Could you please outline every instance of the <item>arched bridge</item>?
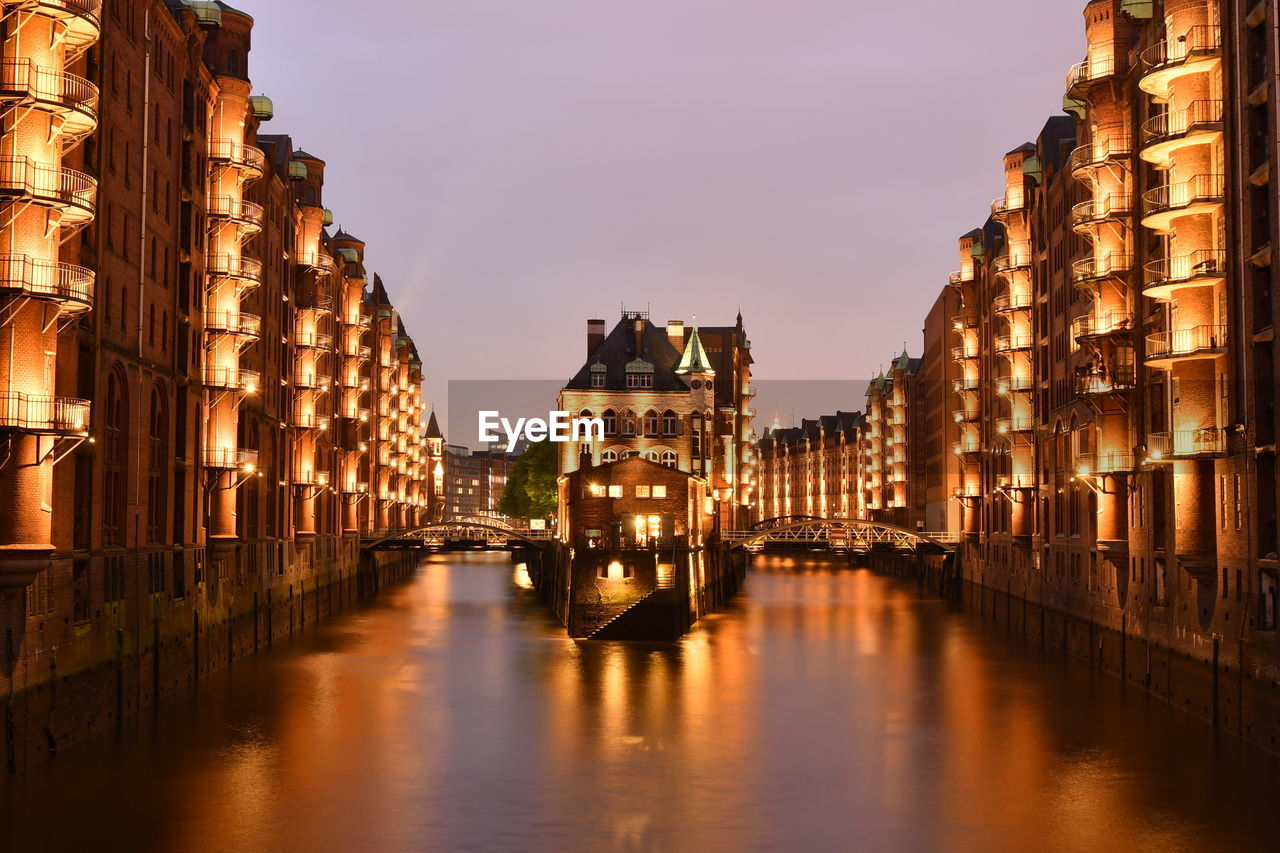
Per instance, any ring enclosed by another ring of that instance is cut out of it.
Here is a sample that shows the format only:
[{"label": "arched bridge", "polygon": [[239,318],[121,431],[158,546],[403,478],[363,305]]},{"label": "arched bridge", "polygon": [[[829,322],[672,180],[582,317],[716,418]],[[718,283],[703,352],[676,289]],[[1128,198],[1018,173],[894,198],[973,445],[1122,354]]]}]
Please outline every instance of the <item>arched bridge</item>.
[{"label": "arched bridge", "polygon": [[825,518],[806,516],[786,516],[757,522],[749,530],[723,532],[722,539],[729,547],[760,551],[766,544],[787,544],[823,546],[854,551],[888,550],[903,551],[932,550],[942,552],[954,551],[960,535],[948,532],[922,532],[891,524],[863,519]]},{"label": "arched bridge", "polygon": [[552,531],[511,526],[499,519],[489,518],[465,517],[436,522],[379,539],[365,541],[361,546],[366,550],[439,550],[455,545],[469,545],[493,550],[510,548],[514,543],[544,547],[550,543],[553,537]]}]

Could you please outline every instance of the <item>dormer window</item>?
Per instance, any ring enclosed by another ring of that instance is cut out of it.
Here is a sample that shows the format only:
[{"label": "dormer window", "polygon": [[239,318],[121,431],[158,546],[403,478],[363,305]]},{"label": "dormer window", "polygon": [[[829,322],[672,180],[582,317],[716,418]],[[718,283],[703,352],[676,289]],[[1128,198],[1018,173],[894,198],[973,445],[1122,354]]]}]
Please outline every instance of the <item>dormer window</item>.
[{"label": "dormer window", "polygon": [[605,373],[591,373],[591,388],[605,388]]},{"label": "dormer window", "polygon": [[651,373],[632,373],[627,375],[627,387],[630,389],[644,389],[653,387],[653,377]]}]

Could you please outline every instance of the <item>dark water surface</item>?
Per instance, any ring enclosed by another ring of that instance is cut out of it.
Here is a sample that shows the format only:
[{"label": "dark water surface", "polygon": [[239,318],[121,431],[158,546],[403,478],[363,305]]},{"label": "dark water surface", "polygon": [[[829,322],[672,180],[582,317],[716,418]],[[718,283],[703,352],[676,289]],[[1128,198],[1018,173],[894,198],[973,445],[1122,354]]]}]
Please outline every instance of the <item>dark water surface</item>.
[{"label": "dark water surface", "polygon": [[416,576],[368,605],[319,625],[268,653],[241,662],[113,735],[99,736],[18,777],[0,780],[0,850],[256,851],[547,850],[1276,850],[1280,834],[1280,772],[1276,761],[1213,736],[1207,727],[1022,636],[918,595],[912,583],[805,558],[758,558],[736,603],[675,645],[587,644],[566,640],[501,556],[450,556],[425,562]]}]

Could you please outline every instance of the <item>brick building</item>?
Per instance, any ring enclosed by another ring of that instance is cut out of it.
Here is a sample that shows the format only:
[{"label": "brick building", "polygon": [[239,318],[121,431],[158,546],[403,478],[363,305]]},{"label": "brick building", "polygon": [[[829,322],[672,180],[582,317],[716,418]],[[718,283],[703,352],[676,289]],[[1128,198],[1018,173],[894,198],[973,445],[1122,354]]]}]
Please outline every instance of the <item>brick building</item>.
[{"label": "brick building", "polygon": [[496,449],[474,450],[464,446],[448,445],[446,449],[445,465],[447,518],[501,518],[498,506],[506,486],[506,482],[520,455]]},{"label": "brick building", "polygon": [[[148,0],[45,0],[5,6],[5,156],[0,158],[0,200],[7,246],[0,289],[0,438],[7,448],[0,466],[0,593],[0,623],[8,639],[0,680],[14,727],[7,758],[15,764],[54,744],[81,736],[305,619],[322,594],[331,602],[354,587],[360,538],[411,526],[443,510],[443,490],[429,487],[429,472],[444,450],[422,434],[421,362],[380,281],[368,286],[360,240],[329,228],[333,217],[323,206],[324,163],[261,129],[272,117],[271,100],[252,93],[249,75],[251,17],[222,3]],[[60,701],[42,689],[58,672]]]},{"label": "brick building", "polygon": [[838,412],[833,415],[803,420],[798,427],[783,428],[775,422],[760,440],[759,488],[755,521],[797,516],[866,519],[866,481],[871,475],[867,464],[865,443],[866,417],[862,412]]}]

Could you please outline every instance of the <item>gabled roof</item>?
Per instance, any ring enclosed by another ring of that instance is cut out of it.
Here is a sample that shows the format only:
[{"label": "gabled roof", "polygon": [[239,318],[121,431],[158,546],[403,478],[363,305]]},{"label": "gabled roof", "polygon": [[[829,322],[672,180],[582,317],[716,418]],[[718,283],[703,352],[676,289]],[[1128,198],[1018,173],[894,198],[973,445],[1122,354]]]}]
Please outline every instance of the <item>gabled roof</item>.
[{"label": "gabled roof", "polygon": [[669,391],[688,391],[688,384],[674,371],[682,356],[671,343],[665,329],[659,329],[646,319],[638,320],[644,324],[640,336],[640,352],[636,352],[636,343],[632,317],[624,317],[609,333],[588,359],[564,387],[568,390],[592,390],[591,376],[602,372],[596,365],[604,365],[605,388],[625,391],[627,370],[638,361],[652,366],[653,386],[644,390]]}]

